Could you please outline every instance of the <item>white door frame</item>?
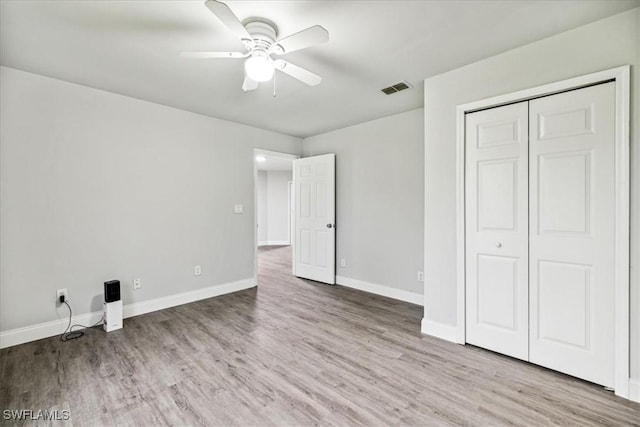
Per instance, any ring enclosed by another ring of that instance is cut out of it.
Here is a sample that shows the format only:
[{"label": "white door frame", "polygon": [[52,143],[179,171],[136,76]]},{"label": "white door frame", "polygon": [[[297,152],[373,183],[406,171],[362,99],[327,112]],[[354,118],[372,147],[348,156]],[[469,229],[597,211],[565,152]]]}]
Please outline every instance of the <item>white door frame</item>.
[{"label": "white door frame", "polygon": [[629,299],[629,248],[630,242],[629,213],[629,160],[630,66],[627,65],[516,92],[464,104],[457,107],[456,169],[457,227],[456,239],[457,245],[457,325],[456,342],[463,345],[466,341],[465,322],[465,272],[466,268],[465,251],[465,115],[471,112],[527,100],[609,81],[616,81],[615,106],[615,217],[615,354],[615,394],[629,399]]},{"label": "white door frame", "polygon": [[[257,231],[258,211],[257,202],[258,170],[256,156],[263,155],[267,157],[277,158],[294,160],[300,158],[299,155],[277,152],[259,148],[254,148],[252,161],[253,167],[254,208],[253,212],[254,224],[254,257],[253,261],[254,273],[254,284],[258,284],[257,280],[258,272],[257,273],[258,265],[257,261],[258,259],[258,235]],[[290,245],[294,245],[293,239],[290,239]]]},{"label": "white door frame", "polygon": [[[293,237],[295,233],[293,231],[294,216],[293,211],[295,206],[294,203],[294,194],[293,181],[289,181],[288,184],[288,199],[287,197],[288,203],[288,239],[289,245],[293,245]],[[293,178],[293,171],[292,173],[292,180]]]}]

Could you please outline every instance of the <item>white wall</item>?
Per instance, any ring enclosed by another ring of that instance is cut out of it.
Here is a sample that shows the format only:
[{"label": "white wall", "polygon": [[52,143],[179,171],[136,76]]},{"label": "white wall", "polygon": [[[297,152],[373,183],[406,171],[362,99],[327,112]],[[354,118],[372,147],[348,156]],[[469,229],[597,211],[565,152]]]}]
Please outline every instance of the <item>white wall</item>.
[{"label": "white wall", "polygon": [[292,172],[288,171],[267,171],[267,192],[268,196],[267,211],[268,226],[267,233],[267,241],[271,244],[286,244],[289,240],[289,182],[292,181]]},{"label": "white wall", "polygon": [[453,327],[456,323],[456,199],[455,184],[456,106],[462,104],[627,64],[632,64],[631,182],[631,239],[631,372],[633,377],[640,376],[640,137],[640,91],[637,83],[640,79],[640,8],[623,13],[425,80],[425,165],[426,173],[425,196],[426,207],[425,218],[425,320]]},{"label": "white wall", "polygon": [[292,179],[292,171],[268,171],[258,170],[258,186],[257,190],[258,208],[258,245],[284,245],[289,244],[289,183]]},{"label": "white wall", "polygon": [[[254,276],[254,200],[253,149],[257,146],[275,151],[300,154],[300,139],[228,122],[98,90],[2,67],[0,73],[1,224],[0,329],[5,331],[66,317],[65,309],[55,310],[56,288],[67,288],[74,313],[81,314],[101,309],[103,281],[121,279],[123,300],[127,304],[250,278]],[[131,279],[142,278],[142,289],[132,291]],[[233,214],[234,203],[244,204],[244,214]],[[195,264],[202,265],[203,276],[195,277],[193,272]]]},{"label": "white wall", "polygon": [[[423,156],[423,109],[412,111],[376,120],[308,138],[303,141],[303,157],[336,152],[336,253],[338,261],[337,276],[422,295],[422,283],[417,281],[417,272],[423,270],[423,185],[424,181]],[[346,261],[346,268],[340,268],[339,261],[343,257]]]}]

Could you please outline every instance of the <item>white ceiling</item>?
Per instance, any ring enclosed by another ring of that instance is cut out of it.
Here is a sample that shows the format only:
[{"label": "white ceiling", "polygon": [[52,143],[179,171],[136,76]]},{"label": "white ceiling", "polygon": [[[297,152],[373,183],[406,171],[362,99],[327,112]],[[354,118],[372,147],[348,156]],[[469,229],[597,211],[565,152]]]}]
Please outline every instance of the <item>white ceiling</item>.
[{"label": "white ceiling", "polygon": [[[0,1],[0,64],[174,107],[300,137],[309,136],[420,107],[424,104],[422,79],[638,6],[640,0],[532,1],[335,1],[226,1],[241,20],[253,16],[261,16],[277,23],[281,38],[318,23],[330,32],[330,41],[326,44],[286,55],[285,59],[321,75],[324,80],[319,86],[309,87],[281,73],[277,77],[277,98],[272,97],[272,84],[262,84],[258,90],[247,93],[240,91],[243,78],[242,60],[189,60],[178,57],[180,51],[241,50],[242,45],[200,1]],[[408,81],[414,88],[387,97],[380,89],[402,80]]]}]

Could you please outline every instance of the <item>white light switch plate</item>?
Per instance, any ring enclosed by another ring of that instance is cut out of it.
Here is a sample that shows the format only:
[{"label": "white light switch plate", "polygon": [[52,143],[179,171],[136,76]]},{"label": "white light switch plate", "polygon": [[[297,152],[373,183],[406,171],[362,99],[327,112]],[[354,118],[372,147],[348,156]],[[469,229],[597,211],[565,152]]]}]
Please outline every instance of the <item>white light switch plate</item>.
[{"label": "white light switch plate", "polygon": [[241,204],[235,204],[234,207],[234,213],[237,214],[242,214],[243,212],[243,205]]}]

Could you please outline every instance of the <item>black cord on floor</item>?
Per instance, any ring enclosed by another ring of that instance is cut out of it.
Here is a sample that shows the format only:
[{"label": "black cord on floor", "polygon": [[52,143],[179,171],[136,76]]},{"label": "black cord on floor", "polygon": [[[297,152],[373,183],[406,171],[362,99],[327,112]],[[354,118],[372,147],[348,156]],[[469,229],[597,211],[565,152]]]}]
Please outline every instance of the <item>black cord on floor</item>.
[{"label": "black cord on floor", "polygon": [[69,322],[67,327],[64,332],[60,337],[60,340],[64,342],[82,337],[85,334],[84,331],[73,331],[73,327],[91,328],[97,326],[101,324],[103,320],[103,318],[100,319],[100,321],[91,326],[86,326],[78,324],[71,325],[72,315],[72,310],[68,302],[64,301],[69,310]]}]

